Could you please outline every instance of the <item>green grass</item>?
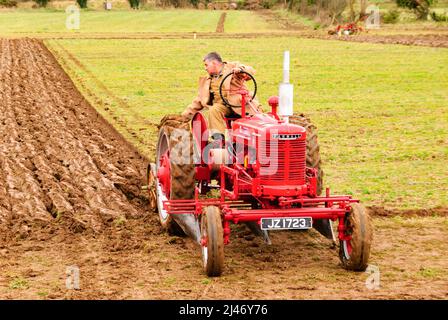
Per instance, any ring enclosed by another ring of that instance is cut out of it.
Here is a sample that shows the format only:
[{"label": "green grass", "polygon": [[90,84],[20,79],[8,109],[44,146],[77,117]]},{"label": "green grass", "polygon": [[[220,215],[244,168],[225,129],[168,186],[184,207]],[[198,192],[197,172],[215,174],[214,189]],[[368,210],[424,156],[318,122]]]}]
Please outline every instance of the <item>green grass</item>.
[{"label": "green grass", "polygon": [[9,286],[10,289],[27,289],[29,286],[27,280],[21,277],[17,277],[10,281]]},{"label": "green grass", "polygon": [[432,278],[437,278],[445,273],[445,271],[438,268],[427,268],[421,267],[418,273],[418,274],[420,277],[429,278],[434,279]]},{"label": "green grass", "polygon": [[[121,34],[200,32],[215,32],[220,15],[225,11],[217,10],[176,9],[162,10],[131,10],[121,7],[120,9],[107,12],[102,10],[102,2],[95,5],[97,10],[87,9],[80,12],[80,30],[67,30],[66,25],[67,15],[60,4],[57,9],[52,8],[44,9],[12,9],[0,11],[0,36],[19,36],[52,37],[57,36],[99,34],[114,36]],[[284,31],[275,22],[268,22],[258,14],[252,11],[236,10],[228,10],[224,29],[226,33],[252,33]],[[383,24],[380,30],[372,30],[371,33],[386,34],[409,33],[425,33],[432,32],[423,28],[447,26],[448,23],[440,23],[415,21],[415,16],[410,10],[400,9],[402,22],[393,26]],[[316,22],[309,18],[283,10],[274,10],[281,19],[286,19],[297,25],[302,25],[311,29],[317,26]],[[389,1],[378,0],[377,3],[382,13],[397,5]],[[441,1],[433,10],[442,13],[448,9],[448,1]]]},{"label": "green grass", "polygon": [[226,11],[227,13],[224,31],[227,33],[250,33],[265,32],[282,31],[278,27],[267,22],[260,16],[253,12],[249,11]]},{"label": "green grass", "polygon": [[68,16],[64,11],[60,11],[54,12],[43,10],[32,11],[28,10],[16,10],[18,11],[0,13],[0,29],[2,33],[96,33],[147,32],[214,32],[221,12],[215,11],[183,10],[181,11],[170,10],[164,11],[114,11],[110,12],[100,11],[81,11],[80,18],[80,30],[67,30],[65,23]]},{"label": "green grass", "polygon": [[[226,59],[242,61],[256,68],[260,99],[266,107],[267,97],[276,94],[281,75],[282,51],[288,48],[291,52],[291,78],[295,86],[295,110],[309,114],[318,127],[325,174],[325,185],[340,193],[350,193],[370,204],[399,208],[412,208],[442,206],[448,206],[448,110],[448,49],[355,43],[289,38],[263,38],[265,39],[225,40],[50,40],[46,42],[61,58],[83,93],[90,95],[84,88],[88,88],[103,102],[100,106],[96,97],[89,100],[130,139],[144,153],[152,157],[156,136],[156,128],[150,123],[157,123],[164,114],[181,112],[197,93],[197,78],[204,73],[201,58],[207,51],[218,50]],[[68,60],[60,45],[85,64],[88,74]],[[102,82],[114,95],[115,99],[97,85]]]},{"label": "green grass", "polygon": [[[98,33],[116,34],[129,33],[145,33],[152,32],[156,33],[199,32],[215,32],[222,11],[200,10],[165,10],[143,11],[124,10],[112,12],[83,10],[80,14],[80,30],[67,30],[66,25],[66,20],[68,16],[65,11],[45,10],[22,10],[0,12],[0,35],[12,35],[29,34],[33,35],[58,34],[72,35]],[[274,27],[269,24],[256,14],[249,11],[228,11],[225,26],[225,32],[261,32],[273,31]]]},{"label": "green grass", "polygon": [[318,24],[310,18],[285,9],[277,9],[279,10],[274,10],[275,15],[279,17],[280,18],[285,19],[299,26],[305,26],[311,28],[316,28]]}]

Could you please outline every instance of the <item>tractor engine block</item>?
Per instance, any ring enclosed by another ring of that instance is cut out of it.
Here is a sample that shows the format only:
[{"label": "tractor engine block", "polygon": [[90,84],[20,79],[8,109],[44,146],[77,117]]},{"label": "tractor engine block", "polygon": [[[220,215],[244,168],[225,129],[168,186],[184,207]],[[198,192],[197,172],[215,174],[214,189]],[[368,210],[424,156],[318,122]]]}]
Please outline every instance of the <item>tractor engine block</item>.
[{"label": "tractor engine block", "polygon": [[[308,193],[309,189],[307,185],[306,152],[306,130],[298,125],[285,123],[267,115],[258,114],[250,118],[242,119],[233,122],[231,135],[232,141],[240,152],[238,159],[252,176],[252,184],[250,192],[254,195],[259,197],[300,196]],[[243,156],[240,155],[244,149]]]}]

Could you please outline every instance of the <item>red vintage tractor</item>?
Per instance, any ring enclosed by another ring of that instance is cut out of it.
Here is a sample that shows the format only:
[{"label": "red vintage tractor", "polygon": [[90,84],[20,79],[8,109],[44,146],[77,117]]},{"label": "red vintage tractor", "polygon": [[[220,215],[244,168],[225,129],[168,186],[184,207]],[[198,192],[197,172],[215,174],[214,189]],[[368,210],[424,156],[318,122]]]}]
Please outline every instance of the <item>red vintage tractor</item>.
[{"label": "red vintage tractor", "polygon": [[[263,236],[266,242],[270,243],[269,232],[277,230],[314,228],[329,239],[336,241],[332,226],[332,221],[338,221],[337,234],[340,245],[339,256],[344,268],[363,272],[368,264],[372,234],[371,222],[366,210],[359,202],[348,195],[331,195],[328,187],[322,197],[322,170],[315,126],[303,115],[282,116],[277,113],[279,100],[276,96],[268,99],[272,110],[267,113],[254,112],[246,113],[256,93],[256,84],[252,74],[245,74],[246,78],[255,84],[255,90],[250,93],[244,85],[236,91],[241,97],[241,117],[225,119],[228,130],[225,139],[210,142],[206,119],[199,111],[188,124],[178,120],[180,116],[166,116],[161,123],[156,154],[156,162],[148,167],[148,183],[150,195],[156,204],[162,226],[172,234],[187,234],[201,245],[204,270],[208,276],[220,276],[224,266],[224,246],[230,242],[231,224],[245,223],[258,235]],[[221,83],[220,94],[226,105],[232,106],[227,100]]]}]

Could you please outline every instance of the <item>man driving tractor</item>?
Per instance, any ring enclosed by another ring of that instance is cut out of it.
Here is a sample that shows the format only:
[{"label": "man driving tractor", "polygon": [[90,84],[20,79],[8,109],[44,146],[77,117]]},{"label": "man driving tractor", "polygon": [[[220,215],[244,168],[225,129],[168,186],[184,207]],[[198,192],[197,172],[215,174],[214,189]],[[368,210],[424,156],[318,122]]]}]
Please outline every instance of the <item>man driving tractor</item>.
[{"label": "man driving tractor", "polygon": [[[236,106],[241,105],[241,95],[236,91],[240,88],[245,88],[244,82],[248,79],[244,72],[254,75],[255,71],[252,67],[241,64],[238,62],[224,62],[221,57],[217,52],[210,52],[205,56],[203,60],[208,76],[199,78],[199,86],[198,95],[181,115],[190,119],[198,112],[206,106],[209,110],[209,114],[208,121],[209,129],[216,133],[224,134],[226,127],[224,118],[241,115],[241,108],[231,107],[225,104],[220,95],[219,88],[222,81],[226,75],[233,73],[233,76],[227,78],[222,88],[222,93],[225,98],[231,105]],[[247,102],[249,106],[246,110],[249,114],[261,109],[259,102],[254,99]]]}]

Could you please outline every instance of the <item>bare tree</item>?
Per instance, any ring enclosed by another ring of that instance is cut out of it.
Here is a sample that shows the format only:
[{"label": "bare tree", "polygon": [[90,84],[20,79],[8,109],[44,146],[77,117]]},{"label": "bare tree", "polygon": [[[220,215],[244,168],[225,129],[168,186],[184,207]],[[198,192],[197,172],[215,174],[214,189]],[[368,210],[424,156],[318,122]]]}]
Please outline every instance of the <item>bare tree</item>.
[{"label": "bare tree", "polygon": [[306,12],[307,4],[308,6],[307,0],[300,0],[300,12],[301,14],[305,14]]},{"label": "bare tree", "polygon": [[360,17],[365,16],[366,14],[367,4],[367,0],[360,0]]},{"label": "bare tree", "polygon": [[339,24],[340,23],[341,17],[343,12],[347,6],[347,0],[330,0],[328,4],[328,9],[331,20],[330,25],[334,24],[336,20]]},{"label": "bare tree", "polygon": [[315,20],[317,21],[321,21],[320,15],[322,7],[322,1],[324,0],[316,0],[316,7]]},{"label": "bare tree", "polygon": [[349,16],[350,22],[353,22],[355,19],[355,12],[354,5],[356,0],[348,0],[349,4],[349,8],[350,12]]}]

